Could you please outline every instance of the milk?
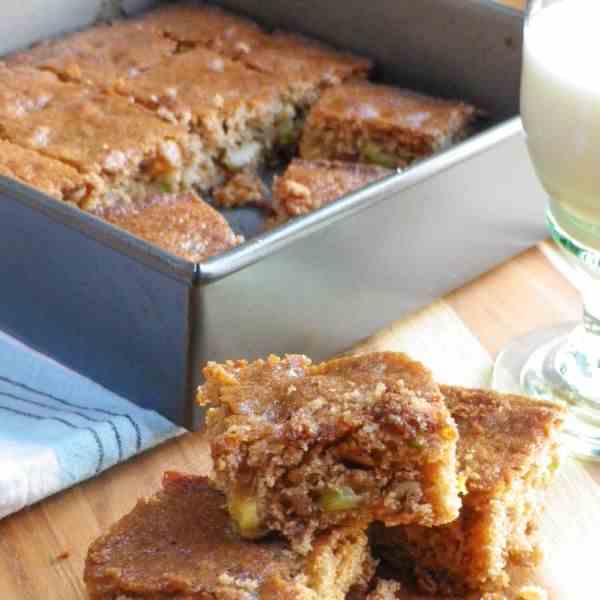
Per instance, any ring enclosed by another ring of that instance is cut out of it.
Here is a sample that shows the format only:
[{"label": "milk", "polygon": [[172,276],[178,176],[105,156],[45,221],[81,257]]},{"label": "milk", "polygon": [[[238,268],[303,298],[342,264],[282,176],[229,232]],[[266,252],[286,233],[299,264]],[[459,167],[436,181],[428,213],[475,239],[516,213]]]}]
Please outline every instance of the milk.
[{"label": "milk", "polygon": [[539,177],[554,204],[553,212],[559,221],[569,222],[567,229],[571,229],[574,224],[600,240],[600,0],[562,0],[533,15],[525,28],[524,53],[521,99],[521,112],[528,139],[530,154]]}]

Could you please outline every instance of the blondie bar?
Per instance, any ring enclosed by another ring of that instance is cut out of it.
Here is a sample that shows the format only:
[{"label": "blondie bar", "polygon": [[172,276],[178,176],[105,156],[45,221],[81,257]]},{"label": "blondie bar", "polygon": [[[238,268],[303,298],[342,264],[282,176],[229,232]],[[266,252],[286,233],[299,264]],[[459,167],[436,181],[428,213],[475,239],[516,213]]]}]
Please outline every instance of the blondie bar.
[{"label": "blondie bar", "polygon": [[25,65],[53,72],[61,79],[96,86],[103,89],[110,89],[118,82],[136,75],[159,63],[176,51],[176,43],[162,36],[151,27],[132,20],[121,20],[109,25],[102,25],[57,39],[43,42],[28,50],[9,56],[5,60],[9,66]]},{"label": "blondie bar", "polygon": [[430,97],[399,88],[363,82],[351,82],[345,85],[334,87],[325,92],[309,113],[302,136],[300,147],[301,157],[307,159],[334,159],[374,163],[390,169],[427,156],[448,146],[466,135],[470,124],[476,116],[475,108],[462,102],[445,100]]},{"label": "blondie bar", "polygon": [[233,530],[224,506],[225,500],[221,494],[209,488],[205,478],[166,472],[163,481],[163,489],[153,497],[139,501],[134,509],[91,545],[87,557],[84,576],[90,600],[233,600],[343,600],[350,587],[365,585],[372,575],[374,563],[370,556],[365,533],[352,527],[342,528],[321,535],[315,543],[313,551],[307,556],[299,556],[282,540],[274,538],[257,543],[240,539]]},{"label": "blondie bar", "polygon": [[229,510],[242,536],[255,539],[274,529],[284,534],[298,551],[307,552],[316,532],[349,523],[367,523],[378,519],[390,525],[416,523],[430,526],[448,522],[457,516],[459,505],[455,465],[456,427],[429,372],[421,365],[398,353],[378,353],[342,358],[315,365],[305,356],[297,355],[246,362],[209,363],[203,371],[207,382],[199,389],[198,402],[211,407],[206,418],[213,459],[215,485],[226,493]]},{"label": "blondie bar", "polygon": [[93,187],[86,182],[85,178],[74,169],[68,165],[46,157],[35,152],[15,145],[0,139],[0,175],[14,179],[39,190],[57,199],[78,205],[89,203],[94,193]]},{"label": "blondie bar", "polygon": [[93,212],[99,217],[171,253],[194,262],[200,262],[209,257],[225,251],[241,243],[244,239],[234,233],[223,216],[192,192],[177,194],[163,194],[137,198],[130,203],[118,206],[100,208]]},{"label": "blondie bar", "polygon": [[392,174],[393,171],[374,165],[325,160],[309,161],[295,158],[289,165],[283,175],[275,179],[273,190],[274,209],[276,214],[272,224],[284,222],[291,218],[306,214],[368,184]]},{"label": "blondie bar", "polygon": [[534,536],[544,504],[544,493],[558,465],[559,455],[558,437],[565,412],[563,405],[512,395],[503,395],[487,391],[441,386],[446,403],[459,428],[458,458],[460,478],[464,496],[459,518],[454,522],[432,529],[412,525],[392,528],[376,527],[373,534],[373,542],[382,555],[400,568],[412,563],[419,584],[423,591],[462,594],[469,590],[491,591],[505,587],[509,582],[508,565],[534,565],[541,556]]},{"label": "blondie bar", "polygon": [[[195,184],[202,185],[215,179],[215,165],[208,156],[200,139],[179,126],[165,122],[152,113],[119,96],[101,93],[90,87],[50,80],[52,74],[25,68],[10,70],[12,75],[3,84],[2,95],[6,96],[5,102],[0,97],[0,137],[71,166],[85,176],[97,190],[96,198],[109,205],[128,201],[137,196],[146,196],[150,193],[188,189]],[[40,80],[40,88],[35,84]]]},{"label": "blondie bar", "polygon": [[202,137],[209,152],[226,171],[236,172],[259,163],[268,156],[273,146],[279,124],[293,109],[282,102],[281,85],[274,77],[251,71],[242,65],[205,48],[199,48],[174,56],[155,68],[125,82],[120,92],[153,110],[162,118],[173,123],[180,123]]}]

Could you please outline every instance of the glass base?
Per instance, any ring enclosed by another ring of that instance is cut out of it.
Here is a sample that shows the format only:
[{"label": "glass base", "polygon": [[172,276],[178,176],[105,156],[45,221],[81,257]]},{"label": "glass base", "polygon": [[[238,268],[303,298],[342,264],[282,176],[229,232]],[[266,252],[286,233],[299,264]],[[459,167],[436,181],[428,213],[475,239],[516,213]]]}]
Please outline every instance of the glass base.
[{"label": "glass base", "polygon": [[569,323],[551,328],[537,330],[513,341],[499,354],[494,367],[492,385],[494,390],[507,393],[521,393],[544,399],[558,399],[566,401],[570,408],[564,434],[565,443],[574,454],[581,458],[600,461],[600,362],[590,365],[588,355],[582,354],[579,342],[586,337],[580,333],[584,326],[577,323]]}]

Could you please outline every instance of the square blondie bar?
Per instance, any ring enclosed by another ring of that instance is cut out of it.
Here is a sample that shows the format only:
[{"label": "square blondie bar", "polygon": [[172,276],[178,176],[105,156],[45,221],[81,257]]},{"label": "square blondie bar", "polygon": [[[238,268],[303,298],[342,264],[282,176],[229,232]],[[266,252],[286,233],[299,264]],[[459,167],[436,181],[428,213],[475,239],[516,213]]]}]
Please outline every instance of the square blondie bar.
[{"label": "square blondie bar", "polygon": [[15,145],[0,139],[0,175],[14,179],[45,193],[54,198],[77,205],[89,203],[94,192],[93,188],[78,171],[68,165],[46,157],[35,152]]},{"label": "square blondie bar", "polygon": [[297,355],[248,362],[209,363],[203,371],[207,382],[199,389],[198,402],[210,407],[206,419],[214,465],[214,484],[226,494],[230,513],[243,537],[256,538],[274,529],[286,536],[298,551],[308,552],[316,532],[349,523],[364,523],[379,519],[389,525],[414,522],[430,526],[450,521],[457,516],[459,505],[455,465],[456,427],[429,372],[421,365],[398,353],[379,353],[343,358],[315,365],[305,356]]},{"label": "square blondie bar", "polygon": [[[203,185],[215,179],[215,166],[198,137],[188,133],[185,128],[165,122],[149,111],[119,96],[102,93],[90,87],[50,80],[52,74],[25,68],[11,70],[12,77],[7,79],[2,95],[6,96],[5,102],[0,96],[0,137],[71,166],[84,175],[97,191],[95,198],[105,204],[111,205],[129,201],[136,196],[146,196],[150,193],[189,189],[193,184]],[[39,80],[42,91],[36,88]]]},{"label": "square blondie bar", "polygon": [[292,218],[306,214],[368,184],[392,174],[393,171],[374,165],[325,160],[313,161],[294,159],[280,177],[276,177],[273,186],[273,205],[276,215],[271,224],[279,224]]},{"label": "square blondie bar", "polygon": [[224,170],[236,172],[264,161],[273,147],[279,122],[286,119],[292,108],[282,102],[281,85],[274,77],[251,71],[242,65],[205,48],[198,48],[171,58],[136,78],[128,80],[120,90],[121,93],[133,98],[169,122],[182,124],[200,136],[205,142],[207,149]]},{"label": "square blondie bar", "polygon": [[535,534],[543,508],[544,492],[551,480],[559,462],[559,434],[565,414],[564,407],[556,403],[485,391],[441,386],[441,391],[459,430],[458,456],[459,474],[464,496],[459,518],[454,522],[432,529],[412,525],[392,528],[376,527],[373,534],[373,542],[382,556],[400,568],[412,565],[419,585],[425,592],[461,594],[471,590],[491,591],[505,587],[509,581],[507,567],[511,565],[534,565],[540,558],[540,551],[536,542]]},{"label": "square blondie bar", "polygon": [[162,194],[136,198],[132,202],[122,205],[100,208],[93,213],[110,223],[169,252],[193,262],[200,262],[209,257],[225,251],[241,243],[244,239],[234,233],[223,216],[191,191],[178,194]]},{"label": "square blondie bar", "polygon": [[331,159],[373,163],[388,168],[393,168],[427,156],[447,147],[467,134],[469,124],[473,121],[476,115],[475,108],[463,102],[437,99],[399,88],[364,82],[351,82],[345,85],[334,87],[325,92],[309,113],[301,139],[300,152],[302,158],[311,160],[320,159]]},{"label": "square blondie bar", "polygon": [[205,478],[166,472],[163,481],[163,489],[153,497],[139,501],[134,509],[91,545],[87,556],[84,576],[90,600],[254,600],[343,600],[351,587],[365,587],[374,569],[365,532],[349,527],[325,533],[316,541],[313,551],[307,556],[297,555],[284,540],[273,538],[258,543],[240,539],[231,527],[223,496],[209,487]]},{"label": "square blondie bar", "polygon": [[43,42],[28,50],[17,53],[5,59],[7,66],[25,65],[53,72],[63,80],[82,83],[104,89],[112,89],[117,82],[127,79],[159,63],[165,58],[175,53],[177,46],[175,42],[164,37],[153,28],[141,22],[130,20],[120,20],[108,25],[101,25],[57,39]]}]

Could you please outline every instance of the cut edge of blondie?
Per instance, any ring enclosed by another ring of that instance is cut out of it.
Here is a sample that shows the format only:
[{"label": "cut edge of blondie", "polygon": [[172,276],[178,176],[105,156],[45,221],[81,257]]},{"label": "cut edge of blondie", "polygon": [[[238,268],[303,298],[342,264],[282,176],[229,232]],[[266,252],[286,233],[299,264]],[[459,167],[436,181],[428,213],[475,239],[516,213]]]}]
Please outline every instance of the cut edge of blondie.
[{"label": "cut edge of blondie", "polygon": [[[463,505],[458,520],[433,529],[412,525],[389,529],[374,527],[372,532],[373,542],[384,559],[400,567],[410,564],[420,588],[429,593],[461,594],[471,591],[493,591],[506,588],[510,580],[508,568],[512,566],[535,566],[541,561],[542,553],[536,535],[540,515],[543,510],[545,492],[559,464],[562,453],[559,438],[565,407],[555,403],[539,403],[539,422],[542,439],[520,459],[519,465],[508,467],[511,473],[501,473],[497,482],[490,481],[485,484],[488,489],[478,489],[478,472],[470,466],[467,481],[465,472],[460,474],[463,484]],[[537,401],[518,397],[497,395],[481,391],[489,398],[504,398],[516,405],[520,402],[534,407]],[[466,395],[475,391],[441,385],[442,394]],[[464,469],[468,448],[459,444],[459,461]],[[461,429],[461,420],[457,419],[460,435],[465,434]],[[476,397],[465,397],[467,402],[472,402]],[[484,460],[494,460],[488,456]]]},{"label": "cut edge of blondie", "polygon": [[[316,532],[351,522],[367,524],[376,518],[390,525],[415,522],[431,525],[449,522],[457,516],[459,505],[455,466],[456,428],[429,373],[419,364],[398,353],[376,353],[338,359],[312,367],[309,359],[301,356],[271,357],[265,361],[232,361],[222,365],[210,363],[204,370],[206,382],[199,390],[199,403],[210,406],[206,420],[214,463],[214,483],[227,495],[229,511],[243,536],[250,538],[261,537],[271,530],[278,530],[291,540],[296,551],[307,553]],[[243,400],[259,382],[261,399]],[[344,372],[354,369],[357,384],[344,382]],[[273,412],[262,414],[263,402],[272,402]],[[336,391],[334,403],[330,386],[343,388],[343,398]],[[240,414],[236,407],[240,401],[245,408]],[[381,375],[389,368],[389,377]]]},{"label": "cut edge of blondie", "polygon": [[90,204],[96,196],[96,190],[90,179],[82,175],[73,168],[59,161],[54,160],[27,148],[23,148],[10,142],[0,139],[0,175],[16,180],[61,201],[81,207]]}]

